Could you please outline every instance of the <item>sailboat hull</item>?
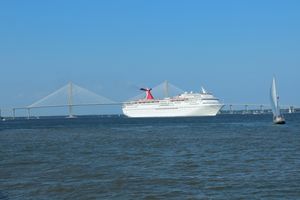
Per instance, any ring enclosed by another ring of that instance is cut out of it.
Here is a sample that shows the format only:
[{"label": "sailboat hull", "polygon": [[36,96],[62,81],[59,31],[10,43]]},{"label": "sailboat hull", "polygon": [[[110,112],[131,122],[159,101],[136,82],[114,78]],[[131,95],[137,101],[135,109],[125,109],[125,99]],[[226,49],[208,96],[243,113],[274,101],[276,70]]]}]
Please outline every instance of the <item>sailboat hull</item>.
[{"label": "sailboat hull", "polygon": [[276,124],[285,124],[285,119],[282,117],[275,117],[273,121],[275,125]]}]

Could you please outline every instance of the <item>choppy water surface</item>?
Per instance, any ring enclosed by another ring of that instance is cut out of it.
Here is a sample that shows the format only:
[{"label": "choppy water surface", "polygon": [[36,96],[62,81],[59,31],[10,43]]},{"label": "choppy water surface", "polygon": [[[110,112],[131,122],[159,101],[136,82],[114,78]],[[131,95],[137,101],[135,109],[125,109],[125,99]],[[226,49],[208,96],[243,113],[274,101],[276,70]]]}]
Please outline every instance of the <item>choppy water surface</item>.
[{"label": "choppy water surface", "polygon": [[296,114],[286,115],[287,124],[282,126],[272,124],[270,115],[223,115],[215,117],[197,118],[149,119],[105,118],[51,119],[5,121],[0,123],[0,199],[300,199],[300,115]]}]

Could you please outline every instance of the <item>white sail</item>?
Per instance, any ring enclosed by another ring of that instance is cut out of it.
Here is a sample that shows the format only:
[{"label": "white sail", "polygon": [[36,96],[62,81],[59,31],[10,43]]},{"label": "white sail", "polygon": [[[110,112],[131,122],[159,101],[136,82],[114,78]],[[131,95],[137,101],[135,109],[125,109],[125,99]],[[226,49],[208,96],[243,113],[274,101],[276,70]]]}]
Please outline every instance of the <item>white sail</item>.
[{"label": "white sail", "polygon": [[278,103],[278,97],[276,89],[276,82],[274,76],[273,79],[270,91],[271,109],[272,108],[273,115],[277,117],[280,116],[280,109]]}]

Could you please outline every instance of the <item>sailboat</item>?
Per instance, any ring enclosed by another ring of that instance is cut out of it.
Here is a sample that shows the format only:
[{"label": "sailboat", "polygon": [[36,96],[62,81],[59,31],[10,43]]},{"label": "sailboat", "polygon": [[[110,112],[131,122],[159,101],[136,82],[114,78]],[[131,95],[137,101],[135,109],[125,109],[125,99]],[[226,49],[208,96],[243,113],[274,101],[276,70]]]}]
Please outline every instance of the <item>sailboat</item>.
[{"label": "sailboat", "polygon": [[270,96],[271,106],[273,114],[273,120],[274,124],[285,124],[285,120],[281,113],[280,112],[279,101],[279,97],[276,90],[276,82],[274,76],[272,82],[272,83],[270,91]]}]

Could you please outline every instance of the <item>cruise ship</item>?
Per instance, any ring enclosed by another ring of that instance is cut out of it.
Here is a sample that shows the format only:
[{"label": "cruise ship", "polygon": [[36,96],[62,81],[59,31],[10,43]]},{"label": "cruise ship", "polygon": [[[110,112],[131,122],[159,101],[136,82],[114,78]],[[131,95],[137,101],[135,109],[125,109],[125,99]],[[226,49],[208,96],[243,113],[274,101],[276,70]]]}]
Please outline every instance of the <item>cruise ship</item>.
[{"label": "cruise ship", "polygon": [[150,88],[143,88],[139,89],[146,92],[146,98],[127,102],[123,103],[122,109],[123,113],[128,117],[142,118],[151,117],[185,117],[208,116],[215,116],[220,110],[224,105],[219,102],[219,99],[215,98],[212,93],[206,92],[202,86],[202,91],[198,93],[189,92],[185,92],[179,95],[172,97],[168,97],[161,99],[155,99],[152,94]]}]

